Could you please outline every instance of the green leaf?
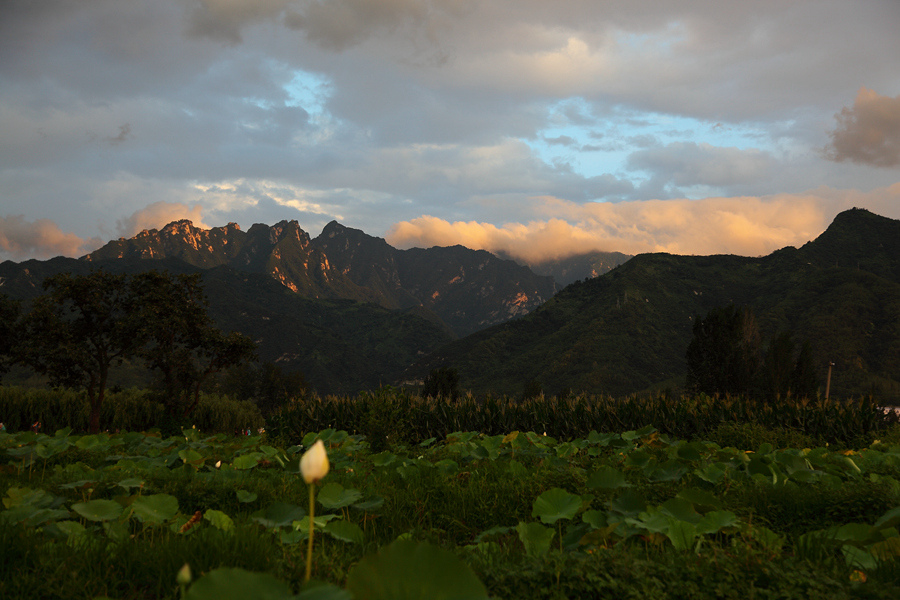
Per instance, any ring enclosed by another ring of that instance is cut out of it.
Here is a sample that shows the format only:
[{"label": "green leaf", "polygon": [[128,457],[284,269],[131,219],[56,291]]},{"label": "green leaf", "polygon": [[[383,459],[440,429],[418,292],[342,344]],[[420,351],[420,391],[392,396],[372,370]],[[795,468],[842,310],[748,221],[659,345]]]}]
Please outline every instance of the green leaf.
[{"label": "green leaf", "polygon": [[353,600],[351,594],[347,591],[330,584],[320,582],[312,581],[307,583],[298,595],[294,597],[294,600]]},{"label": "green leaf", "polygon": [[675,460],[670,460],[663,463],[645,470],[645,474],[650,481],[657,482],[675,481],[680,479],[688,470],[687,466]]},{"label": "green leaf", "polygon": [[847,544],[841,546],[841,550],[844,555],[847,565],[851,567],[859,568],[865,571],[872,571],[876,569],[878,565],[878,561],[875,556],[867,550]]},{"label": "green leaf", "polygon": [[103,499],[97,499],[82,503],[73,504],[71,508],[80,515],[85,518],[92,521],[109,521],[117,519],[123,513],[123,507],[115,501]]},{"label": "green leaf", "polygon": [[323,486],[321,490],[317,493],[316,498],[320,504],[326,508],[334,510],[348,506],[358,501],[363,496],[357,489],[346,489],[338,483],[330,482]]},{"label": "green leaf", "polygon": [[237,568],[220,568],[211,571],[192,585],[184,596],[184,600],[246,600],[250,598],[257,600],[289,600],[294,597],[287,583],[281,582],[271,575],[266,573],[255,573]]},{"label": "green leaf", "polygon": [[[314,522],[315,528],[322,529],[327,525],[329,521],[339,518],[339,515],[331,514],[325,515],[315,515]],[[305,516],[301,519],[295,521],[291,524],[294,529],[308,535],[309,525],[309,516]]]},{"label": "green leaf", "polygon": [[610,509],[623,515],[635,517],[646,508],[646,500],[639,493],[629,490],[610,502]]},{"label": "green leaf", "polygon": [[172,518],[178,511],[178,502],[176,497],[166,494],[157,494],[149,496],[141,496],[135,499],[131,506],[136,517],[141,521],[145,523],[159,524]]},{"label": "green leaf", "polygon": [[488,600],[487,590],[474,573],[453,552],[427,544],[399,540],[382,549],[376,554],[364,558],[350,571],[347,581],[347,588],[355,600]]},{"label": "green leaf", "polygon": [[608,524],[607,514],[605,512],[598,510],[588,510],[582,514],[582,521],[592,526],[593,528],[598,529],[606,527]]},{"label": "green leaf", "polygon": [[691,523],[684,521],[674,519],[670,519],[670,524],[667,536],[677,550],[687,550],[693,547],[697,534],[695,526]]},{"label": "green leaf", "polygon": [[240,470],[248,470],[257,466],[259,459],[264,455],[258,451],[246,454],[235,457],[232,464],[235,469]]},{"label": "green leaf", "polygon": [[685,488],[678,493],[677,497],[692,503],[696,507],[703,509],[719,509],[722,505],[720,500],[712,494],[706,491],[694,488]]},{"label": "green leaf", "polygon": [[234,530],[234,522],[227,514],[221,511],[212,509],[208,509],[204,514],[204,519],[208,520],[216,528],[223,531],[229,532]]},{"label": "green leaf", "polygon": [[762,548],[771,552],[780,552],[784,542],[784,537],[767,528],[762,526],[754,526],[751,532],[752,539],[762,546]]},{"label": "green leaf", "polygon": [[663,512],[678,520],[692,523],[696,523],[700,521],[701,517],[695,510],[692,503],[679,497],[675,497],[665,502],[658,508]]},{"label": "green leaf", "polygon": [[543,556],[548,552],[553,539],[556,533],[552,528],[545,527],[539,523],[533,522],[529,523],[519,522],[516,528],[519,538],[523,545],[527,554],[533,557],[539,557]]},{"label": "green leaf", "polygon": [[374,496],[367,500],[353,504],[353,508],[363,511],[371,511],[376,510],[382,507],[384,503],[384,498],[379,496]]},{"label": "green leaf", "polygon": [[249,503],[253,502],[258,498],[257,494],[253,492],[249,492],[245,490],[240,489],[236,491],[238,501],[242,503]]},{"label": "green leaf", "polygon": [[545,492],[534,501],[532,516],[538,517],[546,524],[552,524],[561,519],[572,519],[582,506],[582,499],[578,496],[568,492],[559,488],[554,488]]},{"label": "green leaf", "polygon": [[602,466],[587,479],[587,487],[594,489],[598,488],[605,489],[616,489],[629,486],[623,473],[616,469],[610,466]]},{"label": "green leaf", "polygon": [[896,526],[896,525],[900,524],[900,505],[890,510],[883,515],[875,522],[874,527],[876,529],[884,529]]},{"label": "green leaf", "polygon": [[206,459],[198,452],[190,448],[179,450],[178,455],[185,464],[189,464],[200,467]]},{"label": "green leaf", "polygon": [[144,480],[137,478],[129,478],[121,480],[117,484],[118,486],[123,488],[127,491],[135,487],[142,487],[144,484]]},{"label": "green leaf", "polygon": [[254,521],[270,529],[292,525],[293,521],[301,519],[306,516],[305,510],[298,506],[279,502],[275,502],[266,508],[255,512],[250,516]]},{"label": "green leaf", "polygon": [[81,535],[85,533],[85,528],[82,523],[75,521],[60,521],[55,524],[63,533],[69,537]]},{"label": "green leaf", "polygon": [[374,466],[382,467],[390,465],[391,463],[395,461],[397,457],[393,454],[385,450],[384,452],[374,455],[371,458],[372,462]]},{"label": "green leaf", "polygon": [[696,530],[698,534],[715,534],[723,529],[733,527],[739,524],[739,521],[735,514],[729,511],[711,511],[704,516],[696,525]]},{"label": "green leaf", "polygon": [[364,534],[360,527],[353,523],[343,520],[338,520],[327,523],[324,527],[323,530],[336,539],[346,542],[358,544],[362,545],[364,541]]}]

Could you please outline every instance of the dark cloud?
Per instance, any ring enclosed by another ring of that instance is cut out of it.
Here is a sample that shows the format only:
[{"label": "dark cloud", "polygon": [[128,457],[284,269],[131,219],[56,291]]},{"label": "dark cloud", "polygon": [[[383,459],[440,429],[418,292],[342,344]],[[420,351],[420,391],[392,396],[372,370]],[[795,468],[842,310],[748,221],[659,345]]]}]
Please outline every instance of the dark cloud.
[{"label": "dark cloud", "polygon": [[893,98],[880,95],[874,91],[866,88],[860,88],[852,108],[844,108],[836,117],[838,124],[835,130],[831,132],[831,143],[826,149],[826,157],[836,161],[849,161],[881,167],[894,167],[900,165],[900,96]]}]

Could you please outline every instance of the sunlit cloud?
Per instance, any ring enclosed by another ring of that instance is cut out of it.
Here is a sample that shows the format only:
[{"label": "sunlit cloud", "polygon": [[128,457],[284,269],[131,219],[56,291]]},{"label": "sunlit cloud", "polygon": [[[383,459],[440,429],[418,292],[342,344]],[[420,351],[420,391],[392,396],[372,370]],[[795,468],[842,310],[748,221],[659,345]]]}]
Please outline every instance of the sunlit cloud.
[{"label": "sunlit cloud", "polygon": [[61,255],[68,256],[75,256],[83,254],[99,245],[97,240],[86,240],[75,234],[62,231],[56,223],[48,219],[38,219],[34,221],[28,221],[21,215],[0,216],[0,254],[7,254],[16,259],[28,257],[48,258]]},{"label": "sunlit cloud", "polygon": [[450,222],[430,215],[394,224],[387,236],[387,241],[399,248],[460,245],[507,254],[530,264],[591,251],[617,251],[632,254],[651,252],[705,255],[711,254],[764,255],[786,246],[799,246],[820,235],[837,213],[854,206],[869,206],[880,214],[897,213],[900,202],[900,184],[868,193],[824,188],[801,194],[782,194],[766,197],[749,197],[661,200],[580,204],[554,198],[535,199],[530,214],[546,213],[547,218],[497,225],[473,221]]},{"label": "sunlit cloud", "polygon": [[144,230],[159,229],[173,221],[188,219],[198,228],[210,228],[203,221],[202,208],[199,204],[189,207],[182,203],[173,203],[162,201],[157,201],[125,218],[117,221],[117,231],[121,237],[131,237]]}]

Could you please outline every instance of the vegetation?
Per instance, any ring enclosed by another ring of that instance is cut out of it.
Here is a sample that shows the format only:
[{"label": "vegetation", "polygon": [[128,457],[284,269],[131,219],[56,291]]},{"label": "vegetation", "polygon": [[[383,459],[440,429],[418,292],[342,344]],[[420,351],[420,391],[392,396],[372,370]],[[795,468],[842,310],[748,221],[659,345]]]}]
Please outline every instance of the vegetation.
[{"label": "vegetation", "polygon": [[816,372],[813,364],[811,344],[806,340],[797,354],[791,332],[785,331],[774,337],[764,353],[761,347],[761,339],[753,312],[749,308],[730,305],[711,310],[705,317],[698,317],[694,320],[693,337],[687,349],[687,369],[686,388],[689,392],[716,395],[751,395],[765,400],[776,401],[785,397],[816,398],[818,385]]},{"label": "vegetation", "polygon": [[112,367],[131,358],[141,358],[149,368],[160,371],[169,412],[187,417],[199,403],[201,385],[211,374],[252,357],[255,347],[252,341],[238,333],[224,334],[214,326],[206,311],[206,303],[198,276],[174,275],[149,271],[130,277],[98,270],[86,275],[59,274],[43,280],[45,294],[35,299],[21,321],[5,325],[21,331],[12,358],[48,376],[52,385],[86,390],[90,408],[90,432],[100,432],[100,418]]},{"label": "vegetation", "polygon": [[484,330],[447,345],[420,360],[408,378],[442,365],[452,365],[460,373],[460,386],[481,395],[490,392],[519,396],[530,379],[538,379],[548,393],[559,394],[565,389],[617,396],[669,388],[680,391],[688,368],[685,351],[692,339],[695,317],[731,304],[753,310],[761,340],[776,340],[781,333],[791,331],[800,349],[806,340],[818,392],[824,395],[827,366],[834,362],[831,392],[842,397],[872,395],[886,404],[900,405],[900,293],[900,222],[859,210],[842,213],[821,237],[798,249],[789,247],[764,257],[639,255],[602,276],[568,286],[541,307],[522,318]]},{"label": "vegetation", "polygon": [[[727,447],[711,441],[677,439],[648,426],[636,430],[598,433],[563,441],[535,432],[514,431],[493,436],[469,431],[375,453],[363,436],[332,430],[305,433],[297,446],[265,436],[206,435],[192,428],[172,437],[138,433],[75,435],[68,429],[53,434],[0,433],[0,595],[5,598],[177,598],[182,592],[194,598],[292,597],[299,591],[316,598],[386,598],[401,585],[413,598],[436,597],[433,586],[466,586],[466,598],[595,598],[599,596],[671,598],[895,598],[900,590],[900,440],[873,442],[866,447],[838,452],[827,448]],[[318,440],[324,443],[331,466],[315,495],[315,518],[310,518],[300,456]],[[311,569],[318,588],[303,587],[310,521],[317,539]]]}]

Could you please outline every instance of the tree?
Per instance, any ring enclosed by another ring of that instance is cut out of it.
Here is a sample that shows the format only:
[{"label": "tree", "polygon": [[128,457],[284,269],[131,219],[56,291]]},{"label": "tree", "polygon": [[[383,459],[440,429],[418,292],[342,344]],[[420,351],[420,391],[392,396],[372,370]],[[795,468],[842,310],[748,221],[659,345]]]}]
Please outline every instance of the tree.
[{"label": "tree", "polygon": [[14,354],[18,346],[18,340],[20,329],[18,321],[20,313],[20,308],[18,303],[10,299],[5,294],[0,294],[0,377],[6,373],[15,360]]},{"label": "tree", "polygon": [[711,394],[727,394],[732,395],[749,394],[753,387],[760,361],[760,339],[755,319],[749,308],[731,305],[710,310],[705,318],[696,317],[693,328],[693,338],[688,347],[686,355],[688,366],[686,386],[689,391]]},{"label": "tree", "polygon": [[790,396],[795,365],[794,356],[795,345],[790,332],[782,332],[771,341],[764,358],[761,376],[761,386],[764,399],[775,399]]},{"label": "tree", "polygon": [[791,332],[782,332],[772,340],[764,357],[760,386],[764,399],[769,400],[791,396],[798,398],[814,398],[818,391],[818,378],[813,361],[811,344],[805,341],[798,352]]},{"label": "tree", "polygon": [[219,379],[216,386],[217,391],[239,400],[250,400],[256,404],[264,416],[268,416],[282,405],[305,394],[308,384],[300,371],[283,369],[281,365],[270,362],[259,364],[246,363],[229,368]]},{"label": "tree", "polygon": [[792,376],[792,390],[795,396],[799,398],[814,398],[817,396],[819,387],[819,377],[814,363],[812,346],[809,341],[805,341],[802,345],[798,356]]},{"label": "tree", "polygon": [[42,374],[47,374],[53,386],[80,387],[86,389],[90,406],[90,432],[99,432],[100,411],[104,401],[111,366],[121,362],[135,353],[140,344],[138,321],[135,317],[134,302],[124,275],[112,275],[99,269],[85,276],[75,276],[65,273],[48,278],[43,283],[45,294],[37,298],[23,321],[23,334],[21,340],[21,356],[24,362]]},{"label": "tree", "polygon": [[195,409],[199,402],[202,385],[215,373],[254,358],[256,346],[252,340],[237,332],[224,333],[216,327],[208,313],[208,303],[202,289],[199,275],[173,275],[152,270],[134,276],[130,287],[135,299],[136,313],[142,327],[138,335],[142,341],[137,354],[149,368],[159,371],[164,393],[164,401],[173,415],[180,410],[184,419]]},{"label": "tree", "polygon": [[458,372],[455,368],[445,367],[440,367],[431,371],[424,381],[422,391],[422,397],[443,398],[451,400],[456,400],[459,396],[458,384],[459,382],[459,376]]}]

